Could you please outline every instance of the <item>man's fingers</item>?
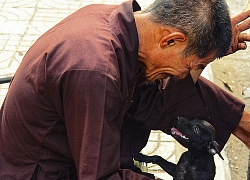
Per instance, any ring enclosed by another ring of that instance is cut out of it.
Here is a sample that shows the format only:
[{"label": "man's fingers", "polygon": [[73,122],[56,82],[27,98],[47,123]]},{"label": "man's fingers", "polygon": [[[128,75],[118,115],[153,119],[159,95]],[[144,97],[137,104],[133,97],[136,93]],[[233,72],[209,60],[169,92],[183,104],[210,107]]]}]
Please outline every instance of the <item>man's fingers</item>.
[{"label": "man's fingers", "polygon": [[238,28],[240,32],[244,31],[250,28],[250,19],[246,20],[238,25]]},{"label": "man's fingers", "polygon": [[246,41],[250,41],[250,34],[245,33],[241,33],[240,35],[239,33],[238,42],[241,43]]},{"label": "man's fingers", "polygon": [[247,48],[247,44],[244,42],[240,43],[238,43],[238,50],[245,50]]},{"label": "man's fingers", "polygon": [[249,10],[243,12],[237,15],[231,19],[232,23],[235,24],[233,23],[237,24],[243,21],[249,17],[250,15],[249,16],[250,12],[250,8]]}]

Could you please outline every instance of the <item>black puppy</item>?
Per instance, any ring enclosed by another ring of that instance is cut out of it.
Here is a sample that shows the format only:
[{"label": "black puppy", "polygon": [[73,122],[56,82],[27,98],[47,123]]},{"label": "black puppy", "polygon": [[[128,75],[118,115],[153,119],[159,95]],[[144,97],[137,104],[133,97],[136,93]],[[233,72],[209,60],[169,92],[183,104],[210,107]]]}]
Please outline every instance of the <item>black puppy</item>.
[{"label": "black puppy", "polygon": [[215,139],[215,130],[211,124],[204,120],[200,120],[196,119],[190,120],[179,116],[175,122],[175,126],[171,130],[171,135],[182,145],[188,149],[188,151],[184,152],[180,158],[177,164],[172,163],[167,161],[161,157],[156,155],[154,156],[147,156],[140,153],[132,153],[135,160],[142,162],[158,164],[162,169],[174,177],[174,180],[213,180],[215,175],[215,165],[213,155],[217,153],[223,159],[219,151],[219,146]]}]

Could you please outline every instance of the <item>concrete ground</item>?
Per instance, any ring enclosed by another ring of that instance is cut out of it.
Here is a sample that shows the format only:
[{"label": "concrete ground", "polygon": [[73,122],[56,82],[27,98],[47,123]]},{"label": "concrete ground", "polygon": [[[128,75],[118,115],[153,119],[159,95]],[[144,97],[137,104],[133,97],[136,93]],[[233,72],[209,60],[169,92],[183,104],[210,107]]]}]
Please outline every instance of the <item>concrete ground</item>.
[{"label": "concrete ground", "polygon": [[[38,37],[58,22],[76,10],[86,5],[96,3],[106,3],[110,4],[123,2],[121,0],[0,0],[0,77],[10,76],[14,74],[20,63],[23,57],[31,45],[35,42]],[[149,142],[143,152],[147,154],[158,154],[171,161],[174,162],[178,161],[180,155],[185,150],[171,137],[158,131],[152,131]],[[217,169],[216,180],[229,180],[231,179],[229,166],[227,156],[223,150],[222,154],[225,159],[224,162],[215,155]],[[247,0],[228,0],[231,11],[233,15],[241,11],[245,7],[248,2]],[[156,176],[166,180],[173,179],[164,172],[157,166],[152,164],[148,164],[147,167],[142,167],[147,171],[155,174]],[[0,104],[1,106],[8,89],[8,84],[2,84],[0,87]],[[212,81],[213,81],[213,74],[209,65],[205,70],[203,75]],[[139,4],[144,7],[150,4],[153,0],[138,0]]]}]

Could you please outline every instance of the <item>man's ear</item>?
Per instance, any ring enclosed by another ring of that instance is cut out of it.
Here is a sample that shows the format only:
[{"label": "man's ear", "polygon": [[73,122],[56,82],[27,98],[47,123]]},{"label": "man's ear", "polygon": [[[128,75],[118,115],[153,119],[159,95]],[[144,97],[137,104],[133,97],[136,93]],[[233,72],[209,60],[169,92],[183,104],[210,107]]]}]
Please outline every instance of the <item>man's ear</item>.
[{"label": "man's ear", "polygon": [[175,45],[177,41],[178,43],[178,41],[181,42],[179,41],[183,42],[187,39],[186,38],[185,34],[184,34],[180,32],[175,32],[171,33],[167,35],[164,36],[160,41],[160,47],[163,48],[164,48]]}]

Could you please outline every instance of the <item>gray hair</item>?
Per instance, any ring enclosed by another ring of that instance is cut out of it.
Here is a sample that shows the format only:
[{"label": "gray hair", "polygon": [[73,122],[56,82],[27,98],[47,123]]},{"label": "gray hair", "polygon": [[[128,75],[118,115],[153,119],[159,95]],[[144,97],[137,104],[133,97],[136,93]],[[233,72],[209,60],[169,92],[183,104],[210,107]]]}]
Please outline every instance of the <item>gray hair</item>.
[{"label": "gray hair", "polygon": [[155,23],[176,28],[182,32],[187,36],[189,42],[187,46],[183,52],[184,57],[196,54],[199,58],[203,58],[207,56],[212,52],[216,52],[216,58],[219,58],[225,55],[229,48],[231,42],[232,36],[231,24],[228,7],[225,0],[154,0],[156,1],[143,11],[146,13],[151,13],[150,20]]}]

